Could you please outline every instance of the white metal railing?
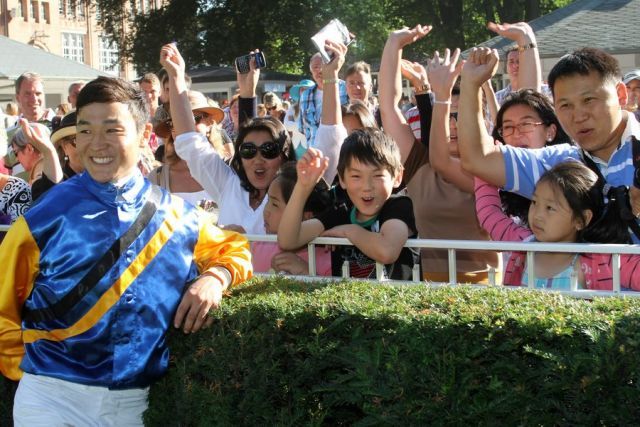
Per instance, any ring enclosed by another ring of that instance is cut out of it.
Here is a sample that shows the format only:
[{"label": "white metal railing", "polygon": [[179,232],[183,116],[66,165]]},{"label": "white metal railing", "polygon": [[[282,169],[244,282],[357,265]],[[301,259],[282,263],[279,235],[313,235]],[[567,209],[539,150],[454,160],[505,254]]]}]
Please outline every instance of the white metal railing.
[{"label": "white metal railing", "polygon": [[[572,289],[568,291],[551,290],[551,291],[586,298],[591,298],[595,296],[624,296],[640,297],[640,292],[628,291],[621,291],[620,280],[620,254],[640,255],[640,245],[608,244],[512,242],[461,240],[409,239],[404,247],[419,248],[442,249],[448,250],[448,264],[449,284],[457,284],[456,250],[483,250],[499,252],[525,252],[527,258],[528,288],[535,289],[535,252],[595,253],[612,255],[612,291],[590,290],[577,289],[577,276],[572,277]],[[352,245],[347,238],[320,237],[315,239],[308,245],[309,267],[310,276],[316,277],[315,252],[315,245]],[[250,242],[277,242],[277,235],[245,235]],[[391,283],[398,282],[382,278],[383,264],[376,263],[377,278]],[[422,282],[418,266],[414,266],[413,282]],[[495,270],[489,273],[489,285],[497,285]],[[343,265],[342,278],[349,277],[348,265]],[[437,285],[447,285],[444,283],[433,283]],[[519,289],[511,286],[505,288]]]},{"label": "white metal railing", "polygon": [[[416,239],[409,239],[404,247],[419,248],[446,249],[448,253],[448,265],[449,283],[430,283],[430,285],[440,286],[444,285],[457,284],[456,250],[483,250],[499,252],[509,252],[514,251],[525,252],[527,257],[528,287],[535,290],[535,261],[534,252],[598,253],[612,255],[612,291],[588,290],[577,290],[577,276],[572,279],[572,291],[552,291],[584,298],[591,298],[595,296],[617,296],[622,295],[634,297],[640,297],[640,292],[626,291],[621,291],[620,280],[620,254],[640,255],[640,245],[608,244],[550,243],[536,243],[458,240]],[[304,279],[317,279],[316,272],[315,245],[352,245],[347,238],[319,237],[308,244],[309,276],[295,276]],[[277,235],[245,235],[250,242],[277,242]],[[383,265],[377,262],[376,267],[378,281],[406,284],[412,282],[401,282],[384,279],[382,275],[383,271]],[[415,265],[413,272],[413,283],[421,283],[422,279],[419,274],[419,266]],[[489,285],[497,285],[495,271],[489,273]],[[349,273],[348,265],[343,265],[342,278],[349,278]],[[0,225],[0,232],[5,232],[9,229],[9,225]],[[504,287],[516,289],[520,287]]]}]

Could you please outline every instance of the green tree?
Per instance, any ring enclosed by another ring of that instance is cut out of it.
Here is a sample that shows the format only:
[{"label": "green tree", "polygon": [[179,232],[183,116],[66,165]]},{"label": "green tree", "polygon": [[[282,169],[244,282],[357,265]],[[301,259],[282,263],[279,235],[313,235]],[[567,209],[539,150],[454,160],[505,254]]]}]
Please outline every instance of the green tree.
[{"label": "green tree", "polygon": [[433,31],[423,42],[409,47],[404,55],[422,61],[436,49],[442,50],[446,47],[466,49],[493,36],[486,28],[487,21],[507,22],[528,21],[569,3],[572,0],[450,0],[446,1],[402,0],[264,0],[258,3],[252,0],[171,0],[162,8],[144,15],[135,15],[135,0],[92,0],[101,10],[101,23],[106,32],[113,35],[121,53],[132,60],[139,72],[158,69],[158,53],[162,44],[175,40],[190,66],[205,65],[232,65],[235,57],[257,47],[264,51],[270,68],[285,72],[306,73],[309,56],[314,50],[309,38],[332,18],[340,18],[356,36],[356,44],[350,48],[348,61],[358,58],[377,64],[389,31],[406,25],[412,26],[418,23],[434,25]]}]

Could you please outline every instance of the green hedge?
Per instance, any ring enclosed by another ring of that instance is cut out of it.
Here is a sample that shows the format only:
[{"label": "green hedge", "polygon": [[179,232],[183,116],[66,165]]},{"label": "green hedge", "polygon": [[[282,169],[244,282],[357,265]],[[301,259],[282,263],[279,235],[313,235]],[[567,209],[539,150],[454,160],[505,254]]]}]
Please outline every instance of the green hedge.
[{"label": "green hedge", "polygon": [[308,284],[280,279],[262,280],[237,288],[218,311],[213,328],[187,337],[177,331],[169,334],[172,356],[169,374],[152,388],[145,424],[154,426],[267,425],[496,425],[634,425],[640,417],[640,300],[617,298],[584,301],[536,292],[458,287],[431,289],[424,286],[394,287],[362,283]]},{"label": "green hedge", "polygon": [[211,331],[186,337],[176,332],[170,338],[173,351],[170,372],[152,391],[146,419],[147,425],[360,425],[580,425],[622,425],[636,423],[640,416],[640,300],[604,299],[590,302],[537,292],[462,287],[433,289],[420,286],[395,287],[357,283],[311,285],[276,279],[238,288],[216,315],[216,323]]}]

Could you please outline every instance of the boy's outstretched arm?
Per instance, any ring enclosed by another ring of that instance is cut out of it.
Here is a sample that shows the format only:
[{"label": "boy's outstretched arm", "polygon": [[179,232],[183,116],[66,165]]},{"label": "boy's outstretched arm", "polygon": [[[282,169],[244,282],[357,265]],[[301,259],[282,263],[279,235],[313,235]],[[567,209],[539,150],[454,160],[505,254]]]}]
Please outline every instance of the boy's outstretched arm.
[{"label": "boy's outstretched arm", "polygon": [[341,237],[346,238],[363,253],[375,261],[384,264],[390,264],[396,261],[400,255],[401,251],[409,236],[409,229],[406,223],[399,219],[389,219],[382,224],[379,232],[372,232],[356,224],[347,224],[338,226],[325,231],[322,235],[326,237]]},{"label": "boy's outstretched arm", "polygon": [[324,231],[324,227],[318,219],[303,220],[304,206],[310,194],[328,166],[328,160],[318,149],[310,148],[297,163],[297,181],[289,200],[282,215],[278,231],[278,244],[284,250],[295,250],[305,245],[318,236]]},{"label": "boy's outstretched arm", "polygon": [[171,116],[176,135],[196,131],[195,123],[188,98],[186,82],[184,78],[185,74],[185,62],[174,43],[163,45],[160,55],[160,63],[167,72],[169,77],[170,103]]}]

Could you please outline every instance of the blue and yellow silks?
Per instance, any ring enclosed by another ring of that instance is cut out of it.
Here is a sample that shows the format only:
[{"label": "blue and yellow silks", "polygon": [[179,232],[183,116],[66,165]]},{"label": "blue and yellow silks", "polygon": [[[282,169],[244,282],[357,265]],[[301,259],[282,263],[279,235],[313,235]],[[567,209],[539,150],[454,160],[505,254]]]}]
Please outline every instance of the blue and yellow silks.
[{"label": "blue and yellow silks", "polygon": [[[148,386],[167,369],[168,357],[165,336],[186,285],[208,269],[221,265],[230,271],[233,285],[250,278],[252,270],[247,240],[240,235],[218,229],[202,211],[163,191],[155,213],[149,223],[129,246],[121,250],[116,260],[91,289],[79,292],[77,285],[103,255],[130,227],[140,213],[150,193],[151,184],[137,172],[123,187],[98,183],[85,173],[56,186],[44,195],[9,231],[0,248],[0,369],[8,378],[19,379],[23,372],[53,377],[77,383],[120,389]],[[21,313],[48,309],[74,292],[77,296],[61,315],[51,319],[28,320]]]}]

